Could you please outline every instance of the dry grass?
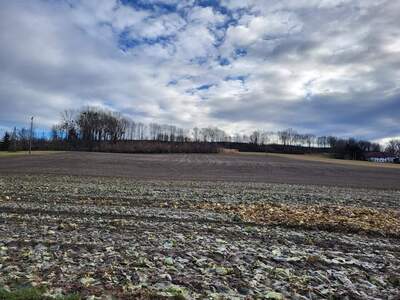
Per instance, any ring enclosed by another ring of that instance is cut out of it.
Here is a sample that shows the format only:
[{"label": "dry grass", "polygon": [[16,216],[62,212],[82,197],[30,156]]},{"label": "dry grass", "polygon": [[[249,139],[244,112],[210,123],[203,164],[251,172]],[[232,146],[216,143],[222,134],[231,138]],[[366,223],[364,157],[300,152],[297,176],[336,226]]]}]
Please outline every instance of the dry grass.
[{"label": "dry grass", "polygon": [[389,209],[361,208],[348,206],[306,205],[270,204],[269,203],[249,204],[232,204],[210,203],[207,202],[194,205],[198,209],[204,209],[221,213],[228,213],[233,214],[243,221],[269,225],[281,225],[291,227],[297,227],[322,230],[359,233],[360,232],[391,236],[396,237],[400,237],[400,211]]},{"label": "dry grass", "polygon": [[370,167],[379,168],[400,169],[400,164],[384,163],[377,163],[365,161],[356,161],[352,160],[336,159],[329,156],[329,154],[289,154],[267,153],[244,153],[242,152],[239,154],[244,155],[248,154],[255,155],[260,155],[277,157],[286,158],[305,161],[318,162],[335,164],[353,166]]},{"label": "dry grass", "polygon": [[[27,151],[7,152],[9,151],[0,151],[0,158],[5,157],[25,156],[29,156],[29,152]],[[57,153],[61,153],[63,151],[32,151],[32,155],[45,155]]]},{"label": "dry grass", "polygon": [[220,153],[227,154],[238,154],[239,152],[239,150],[237,149],[232,149],[222,148],[220,151]]}]

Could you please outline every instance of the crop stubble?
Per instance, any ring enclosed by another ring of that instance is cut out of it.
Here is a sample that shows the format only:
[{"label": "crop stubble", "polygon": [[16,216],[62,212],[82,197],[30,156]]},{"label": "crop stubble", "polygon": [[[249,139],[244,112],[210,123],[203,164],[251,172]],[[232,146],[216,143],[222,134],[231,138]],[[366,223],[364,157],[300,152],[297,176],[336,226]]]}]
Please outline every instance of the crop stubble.
[{"label": "crop stubble", "polygon": [[[321,298],[344,297],[364,299],[389,298],[395,299],[400,292],[400,255],[398,205],[400,191],[389,184],[366,188],[365,184],[370,175],[358,183],[352,178],[336,180],[326,185],[323,178],[317,185],[304,184],[314,177],[295,180],[295,170],[286,183],[271,182],[267,174],[280,174],[279,168],[284,168],[286,173],[302,165],[281,159],[263,162],[261,158],[237,158],[233,156],[203,155],[142,156],[84,154],[82,160],[73,165],[70,161],[77,153],[31,158],[13,158],[4,163],[0,160],[0,253],[0,284],[12,287],[16,282],[49,286],[50,293],[78,291],[84,296],[111,294],[121,298],[140,296],[144,298],[176,296],[190,298],[214,297],[237,298]],[[344,168],[323,170],[323,164],[305,164],[315,174],[327,172],[328,179]],[[119,161],[127,160],[121,169],[110,167],[112,156]],[[383,175],[384,179],[397,174],[391,170]],[[88,168],[74,171],[78,166],[83,168],[86,164],[84,159],[89,159]],[[227,174],[234,170],[241,170],[240,176]],[[28,166],[31,174],[23,175],[22,169]],[[258,170],[268,165],[272,170]],[[356,168],[348,171],[357,173],[361,171]],[[193,177],[186,176],[190,168]]]}]

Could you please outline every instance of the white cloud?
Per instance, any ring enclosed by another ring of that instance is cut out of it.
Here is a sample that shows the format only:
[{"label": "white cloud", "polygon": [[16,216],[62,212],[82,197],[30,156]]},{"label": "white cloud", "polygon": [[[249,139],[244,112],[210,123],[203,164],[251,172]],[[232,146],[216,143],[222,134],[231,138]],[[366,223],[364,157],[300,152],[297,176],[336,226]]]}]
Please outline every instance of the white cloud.
[{"label": "white cloud", "polygon": [[299,32],[302,26],[301,22],[296,17],[293,13],[282,12],[280,13],[275,13],[264,16],[249,16],[241,19],[239,25],[230,27],[227,32],[227,42],[239,47],[248,46],[253,43],[262,41],[264,39],[270,39],[285,36]]},{"label": "white cloud", "polygon": [[[360,134],[360,125],[364,128],[361,134],[373,138],[398,135],[399,120],[394,117],[400,110],[399,56],[400,47],[397,42],[400,32],[397,21],[400,17],[400,4],[383,0],[375,1],[323,0],[247,1],[225,0],[220,4],[230,11],[227,15],[217,7],[197,7],[193,1],[155,0],[146,3],[176,5],[177,11],[160,7],[154,10],[124,5],[119,0],[85,1],[74,1],[72,6],[65,1],[4,1],[0,3],[0,127],[10,127],[25,123],[29,115],[34,114],[42,126],[48,126],[58,119],[60,110],[88,104],[99,104],[119,110],[141,121],[155,121],[173,123],[184,126],[216,124],[230,131],[257,128],[277,129],[288,126],[321,133],[341,134],[343,130]],[[369,123],[363,120],[363,116],[370,119]]]}]

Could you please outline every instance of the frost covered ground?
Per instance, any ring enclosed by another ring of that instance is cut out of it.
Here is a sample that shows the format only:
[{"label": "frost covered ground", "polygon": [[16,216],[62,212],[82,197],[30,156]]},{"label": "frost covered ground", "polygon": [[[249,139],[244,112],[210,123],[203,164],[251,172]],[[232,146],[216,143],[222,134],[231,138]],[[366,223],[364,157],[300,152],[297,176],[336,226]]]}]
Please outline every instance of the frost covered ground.
[{"label": "frost covered ground", "polygon": [[49,295],[78,292],[84,297],[105,297],[109,294],[121,299],[144,298],[161,299],[165,298],[256,299],[399,299],[400,291],[400,191],[305,185],[229,182],[149,180],[143,181],[137,179],[84,176],[42,175],[0,175],[0,286],[12,289],[18,285],[47,286]]}]

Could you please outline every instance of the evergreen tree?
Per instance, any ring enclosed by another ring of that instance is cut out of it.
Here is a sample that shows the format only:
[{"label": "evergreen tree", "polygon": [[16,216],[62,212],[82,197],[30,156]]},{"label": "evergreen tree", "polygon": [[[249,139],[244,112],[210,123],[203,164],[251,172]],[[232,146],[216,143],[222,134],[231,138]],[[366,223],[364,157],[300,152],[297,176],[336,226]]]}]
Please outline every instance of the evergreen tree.
[{"label": "evergreen tree", "polygon": [[6,151],[8,150],[10,146],[10,142],[11,138],[9,133],[7,132],[6,132],[1,143],[0,148],[1,150]]}]

